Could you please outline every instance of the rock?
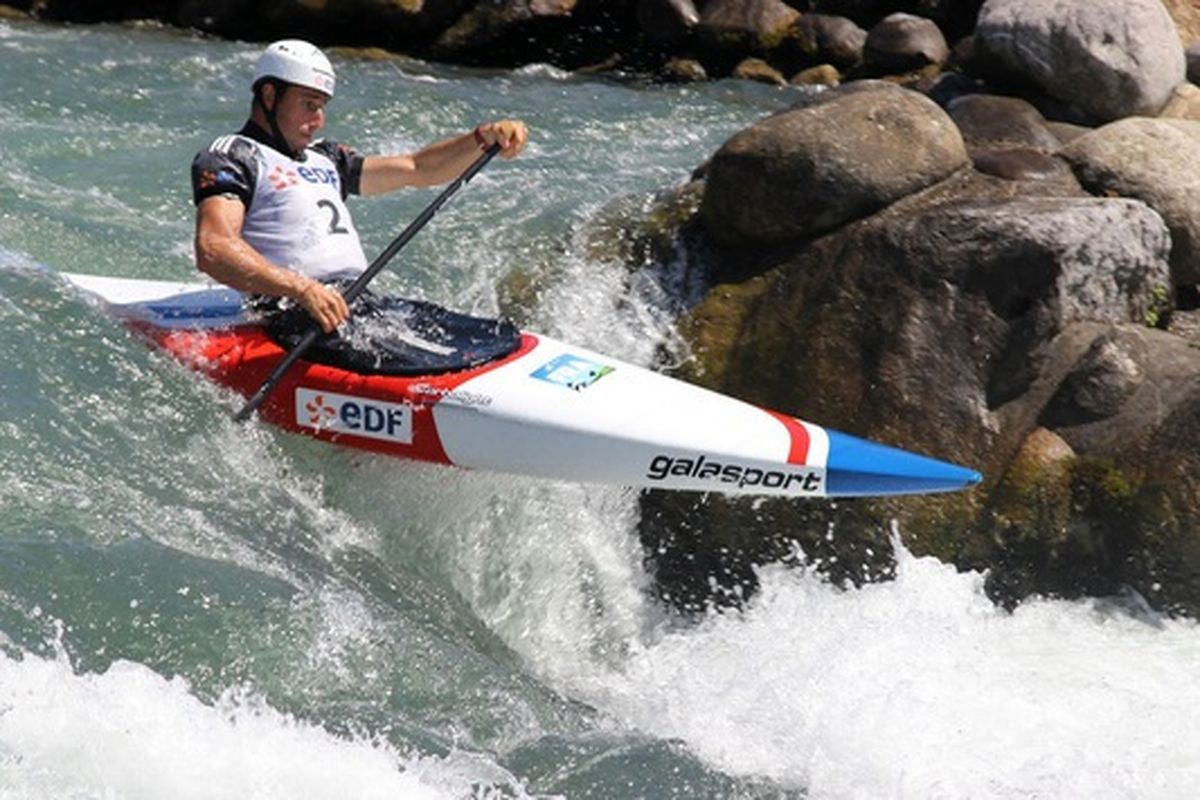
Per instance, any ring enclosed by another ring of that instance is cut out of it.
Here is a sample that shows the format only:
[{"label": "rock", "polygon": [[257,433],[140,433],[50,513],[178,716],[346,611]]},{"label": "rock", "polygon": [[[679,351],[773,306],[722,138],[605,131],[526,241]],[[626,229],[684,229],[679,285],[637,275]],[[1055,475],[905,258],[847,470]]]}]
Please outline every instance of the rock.
[{"label": "rock", "polygon": [[696,31],[701,40],[718,50],[735,52],[743,55],[749,53],[761,55],[777,48],[790,36],[792,26],[801,17],[800,13],[780,0],[709,0],[704,5]]},{"label": "rock", "polygon": [[702,246],[695,242],[697,227],[694,223],[703,191],[703,182],[692,181],[679,187],[650,194],[622,196],[608,203],[588,220],[582,231],[582,239],[588,261],[596,263],[618,263],[632,273],[644,268],[671,263],[675,267],[673,278],[681,295],[690,295],[690,288],[703,284]]},{"label": "rock", "polygon": [[710,72],[724,73],[732,70],[734,65],[746,58],[768,58],[774,65],[785,66],[800,59],[797,37],[791,26],[800,18],[800,13],[780,0],[709,0],[701,7],[700,22],[696,26],[696,42],[700,57]]},{"label": "rock", "polygon": [[1063,0],[1051,3],[1040,0],[987,0],[981,9],[975,34],[976,54],[994,70],[1035,86],[1050,96],[1076,105],[1097,120],[1107,121],[1138,114],[1156,114],[1166,104],[1174,87],[1185,78],[1184,59],[1174,24],[1159,0]]},{"label": "rock", "polygon": [[[1101,330],[1111,323],[1140,322],[1167,280],[1168,233],[1160,217],[1139,201],[1044,194],[1045,185],[1000,181],[962,170],[936,186],[895,203],[880,213],[807,243],[758,251],[758,277],[715,287],[679,326],[696,355],[685,377],[739,397],[852,433],[974,466],[988,477],[982,490],[943,497],[819,504],[643,497],[644,540],[650,550],[670,536],[684,553],[703,553],[718,585],[754,588],[741,566],[780,558],[781,542],[796,541],[835,580],[857,582],[865,575],[887,575],[879,550],[894,517],[911,548],[972,569],[990,568],[1004,553],[982,527],[1006,509],[1019,508],[1019,498],[987,512],[1000,479],[1037,425],[1040,412]],[[704,578],[675,561],[658,577],[667,592],[692,597],[704,592]],[[1098,469],[1081,477],[1071,471],[1071,491],[1094,491],[1092,520],[1117,501],[1100,491],[1107,473]],[[1063,493],[1061,481],[1057,495],[1044,497],[1045,514],[1020,517],[1021,528],[995,526],[1042,544],[1026,526],[1054,519]],[[995,590],[997,597],[1036,591],[1049,571]],[[1122,506],[1121,519],[1136,526],[1155,519],[1138,500]],[[1021,576],[1024,553],[1011,555],[1006,576]],[[725,280],[739,269],[720,265],[714,279]],[[1062,591],[1099,583],[1073,582],[1053,585]],[[1133,576],[1114,569],[1105,574],[1110,582]],[[1085,526],[1077,541],[1091,541],[1093,529]],[[722,250],[721,260],[742,257]]]},{"label": "rock", "polygon": [[29,15],[28,11],[23,10],[7,5],[0,4],[0,19],[5,19],[20,20],[29,19]]},{"label": "rock", "polygon": [[804,49],[810,50],[816,59],[844,68],[855,66],[862,62],[864,48],[868,33],[848,18],[821,14],[805,14],[795,25],[796,33],[806,45]]},{"label": "rock", "polygon": [[577,0],[502,0],[498,3],[477,4],[439,37],[438,47],[448,50],[458,50],[471,47],[479,47],[504,37],[514,28],[537,19],[568,17],[576,6]]},{"label": "rock", "polygon": [[794,85],[809,86],[822,86],[835,87],[839,85],[841,77],[836,67],[829,64],[822,64],[802,71],[793,76],[789,83]]},{"label": "rock", "polygon": [[1095,338],[1086,352],[1074,363],[1041,415],[1042,423],[1053,427],[1079,450],[1118,461],[1129,460],[1134,442],[1129,431],[1156,431],[1176,408],[1190,403],[1200,389],[1200,351],[1180,337],[1142,326],[1119,325],[1111,327]]},{"label": "rock", "polygon": [[1189,45],[1186,51],[1187,79],[1194,84],[1200,84],[1200,42]]},{"label": "rock", "polygon": [[1067,163],[1050,155],[1059,149],[1060,141],[1049,129],[1043,116],[1032,104],[1020,99],[986,94],[968,94],[953,99],[945,106],[962,133],[975,168],[981,172],[1008,180],[1058,180],[1078,186]]},{"label": "rock", "polygon": [[702,65],[694,59],[678,58],[671,58],[661,69],[660,74],[663,79],[670,82],[702,82],[708,79],[707,73]]},{"label": "rock", "polygon": [[1071,515],[1071,471],[1077,456],[1069,444],[1054,432],[1039,426],[1027,436],[990,497],[983,515],[989,539],[997,549],[983,557],[990,566],[986,588],[992,599],[1012,608],[1022,599],[1045,585],[1046,553],[1065,539]]},{"label": "rock", "polygon": [[1026,148],[1002,148],[998,149],[973,149],[971,155],[974,168],[983,173],[1011,181],[1046,181],[1050,180],[1069,181],[1077,186],[1070,168],[1065,161],[1040,151]]},{"label": "rock", "polygon": [[758,58],[747,58],[738,63],[732,73],[732,77],[739,79],[756,81],[762,83],[783,86],[787,84],[787,80],[780,72],[763,60]]},{"label": "rock", "polygon": [[1174,91],[1170,100],[1158,116],[1164,118],[1200,121],[1200,87],[1190,83],[1181,83]]},{"label": "rock", "polygon": [[948,71],[940,73],[924,92],[940,106],[946,109],[953,100],[967,95],[988,93],[986,85],[979,81],[961,73]]},{"label": "rock", "polygon": [[1071,164],[1082,185],[1094,194],[1114,194],[1141,199],[1161,214],[1170,228],[1172,241],[1171,258],[1172,277],[1177,286],[1200,283],[1200,174],[1195,167],[1200,161],[1200,121],[1133,118],[1109,124],[1077,139],[1062,149],[1061,153]]},{"label": "rock", "polygon": [[935,24],[927,19],[903,13],[895,13],[888,16],[870,29],[863,51],[865,65],[878,74],[896,74],[921,69],[930,65],[940,65],[948,59],[950,52],[944,36]]},{"label": "rock", "polygon": [[1192,0],[1163,0],[1164,5],[1175,24],[1182,44],[1186,47],[1200,41],[1200,7]]},{"label": "rock", "polygon": [[657,44],[669,46],[678,44],[686,38],[699,22],[700,16],[692,0],[637,0],[636,17],[639,26],[646,38]]},{"label": "rock", "polygon": [[948,103],[946,110],[959,128],[969,149],[985,148],[994,149],[999,145],[1054,152],[1061,143],[1046,126],[1046,120],[1034,106],[1026,101],[1016,98],[982,94],[971,94],[956,98]]},{"label": "rock", "polygon": [[1078,138],[1090,132],[1095,129],[1088,127],[1065,122],[1051,121],[1045,123],[1048,130],[1063,144],[1068,144]]},{"label": "rock", "polygon": [[816,12],[834,15],[843,15],[864,26],[869,27],[888,14],[895,12],[909,12],[935,21],[948,37],[956,39],[968,34],[973,27],[982,0],[807,0],[806,4],[797,2],[797,6],[804,5]]},{"label": "rock", "polygon": [[596,28],[606,23],[603,8],[597,10],[597,2],[585,0],[496,0],[475,3],[455,22],[438,33],[432,45],[424,45],[420,51],[434,58],[472,65],[515,66],[537,61],[550,62],[573,69],[583,66],[612,62],[620,31],[615,30],[608,40],[589,34]]},{"label": "rock", "polygon": [[[891,434],[892,441],[956,454],[992,469],[1010,456],[983,410],[1008,404],[1028,391],[1037,369],[1029,356],[1039,343],[1077,322],[1142,322],[1168,284],[1168,233],[1161,218],[1138,200],[1026,195],[1046,191],[1045,186],[1009,183],[963,172],[878,214],[774,259],[757,296],[743,299],[740,328],[714,334],[695,352],[706,383],[750,400],[865,435]],[[694,310],[687,329],[694,332],[706,314],[704,302]],[[805,385],[821,386],[819,394],[797,393]],[[1031,425],[1042,405],[1023,412]],[[719,266],[714,277],[720,282],[728,268]],[[767,375],[760,368],[765,362],[774,366]]]},{"label": "rock", "polygon": [[[1078,456],[1062,463],[1068,467],[1069,493],[1055,487],[1054,502],[1040,505],[1055,510],[1040,520],[1021,515],[1019,496],[1001,513],[1003,494],[997,491],[981,532],[1001,545],[991,559],[990,593],[1008,605],[1033,592],[1069,596],[1112,593],[1124,586],[1133,587],[1157,607],[1196,614],[1200,609],[1200,531],[1197,526],[1200,487],[1191,470],[1198,464],[1193,450],[1200,442],[1196,427],[1200,405],[1200,352],[1181,339],[1157,330],[1126,324],[1099,328],[1079,326],[1047,348],[1077,353],[1041,418]],[[1034,481],[1024,480],[1026,508],[1037,508]],[[1061,477],[1042,474],[1037,478],[1061,488]],[[1011,475],[1019,471],[1020,456],[1007,471]]]},{"label": "rock", "polygon": [[778,114],[737,134],[718,150],[710,166],[701,214],[706,229],[714,241],[727,246],[759,245],[818,235],[872,213],[894,201],[930,185],[968,163],[961,136],[949,117],[927,97],[901,89],[842,91],[830,99],[811,99],[812,107]]}]

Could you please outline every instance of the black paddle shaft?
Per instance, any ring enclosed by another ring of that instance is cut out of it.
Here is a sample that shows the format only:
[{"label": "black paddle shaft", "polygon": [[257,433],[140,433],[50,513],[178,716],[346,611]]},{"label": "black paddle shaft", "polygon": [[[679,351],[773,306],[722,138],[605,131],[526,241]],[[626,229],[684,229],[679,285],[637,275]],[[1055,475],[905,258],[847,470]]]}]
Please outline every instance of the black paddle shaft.
[{"label": "black paddle shaft", "polygon": [[[409,224],[344,292],[343,296],[348,304],[357,298],[384,267],[437,213],[449,198],[463,185],[471,180],[500,150],[500,144],[492,144],[417,217]],[[280,380],[294,364],[322,334],[322,328],[314,322],[296,345],[289,351],[259,388],[234,417],[235,421],[242,422],[249,418],[263,403]]]}]

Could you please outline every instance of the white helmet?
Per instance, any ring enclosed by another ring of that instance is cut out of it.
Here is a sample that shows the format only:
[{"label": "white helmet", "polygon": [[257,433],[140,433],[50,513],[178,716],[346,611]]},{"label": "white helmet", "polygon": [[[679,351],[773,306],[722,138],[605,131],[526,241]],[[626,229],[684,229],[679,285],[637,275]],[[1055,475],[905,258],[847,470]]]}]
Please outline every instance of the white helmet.
[{"label": "white helmet", "polygon": [[257,85],[263,78],[275,78],[289,83],[314,89],[333,97],[335,85],[335,75],[331,63],[320,49],[305,41],[294,39],[275,41],[268,46],[259,59],[252,84]]}]

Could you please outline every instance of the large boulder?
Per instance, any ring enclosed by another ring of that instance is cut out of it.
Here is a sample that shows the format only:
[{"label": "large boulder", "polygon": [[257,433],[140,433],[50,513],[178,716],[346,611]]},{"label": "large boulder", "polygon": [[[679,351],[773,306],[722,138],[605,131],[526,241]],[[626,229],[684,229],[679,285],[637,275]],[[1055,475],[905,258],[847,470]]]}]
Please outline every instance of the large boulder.
[{"label": "large boulder", "polygon": [[928,19],[904,13],[898,12],[886,17],[870,29],[864,48],[864,60],[866,65],[876,73],[885,74],[902,73],[945,62],[951,53],[944,36],[935,23]]},{"label": "large boulder", "polygon": [[733,247],[817,236],[855,219],[862,218],[899,199],[939,181],[968,162],[961,135],[945,112],[922,94],[896,88],[841,92],[812,106],[781,113],[740,132],[722,146],[711,162],[701,214],[706,228],[715,242]]},{"label": "large boulder", "polygon": [[1138,114],[1156,114],[1169,99],[1172,91],[1185,77],[1184,56],[1175,27],[1160,0],[987,0],[980,12],[975,33],[975,55],[996,72],[1034,86],[1054,98],[1073,105],[1097,120],[1107,121]]},{"label": "large boulder", "polygon": [[1200,170],[1200,122],[1172,119],[1132,118],[1109,124],[1074,140],[1062,150],[1062,155],[1070,161],[1080,182],[1094,194],[1115,194],[1141,199],[1160,213],[1170,227],[1172,240],[1171,258],[1172,274],[1176,286],[1200,283]]}]

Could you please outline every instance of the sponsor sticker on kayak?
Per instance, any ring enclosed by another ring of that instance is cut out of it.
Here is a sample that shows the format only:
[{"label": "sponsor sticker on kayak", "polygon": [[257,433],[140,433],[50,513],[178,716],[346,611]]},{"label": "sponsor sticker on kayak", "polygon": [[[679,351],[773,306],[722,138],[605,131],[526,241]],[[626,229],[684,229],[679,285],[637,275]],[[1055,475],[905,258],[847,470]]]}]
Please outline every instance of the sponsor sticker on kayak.
[{"label": "sponsor sticker on kayak", "polygon": [[296,421],[299,426],[327,432],[349,434],[362,437],[410,445],[413,437],[412,408],[410,404],[399,404],[378,400],[298,387],[295,394]]},{"label": "sponsor sticker on kayak", "polygon": [[569,354],[561,354],[531,373],[532,377],[554,384],[563,386],[580,392],[616,369],[614,367],[603,365],[585,358]]},{"label": "sponsor sticker on kayak", "polygon": [[733,485],[740,489],[766,488],[806,495],[817,494],[822,488],[824,471],[816,468],[795,468],[783,467],[772,469],[710,459],[703,455],[693,458],[658,455],[652,458],[647,470],[646,477],[653,481],[671,484],[675,478],[679,478]]}]

